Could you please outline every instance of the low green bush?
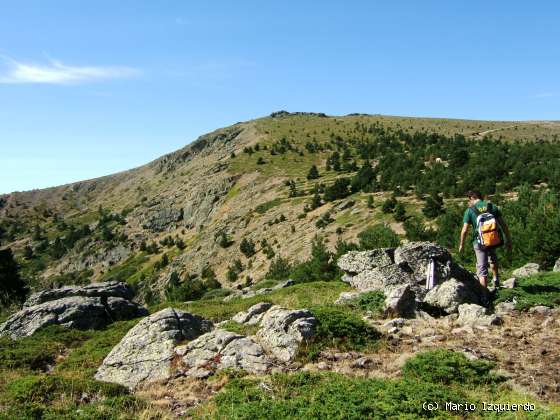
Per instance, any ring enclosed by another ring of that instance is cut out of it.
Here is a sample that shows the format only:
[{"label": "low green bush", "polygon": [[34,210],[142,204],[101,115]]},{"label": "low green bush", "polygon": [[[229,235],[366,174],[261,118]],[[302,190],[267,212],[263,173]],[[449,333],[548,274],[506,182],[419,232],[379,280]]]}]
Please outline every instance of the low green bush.
[{"label": "low green bush", "polygon": [[439,384],[445,384],[478,385],[495,383],[501,381],[502,378],[490,372],[496,366],[493,362],[478,360],[470,361],[464,354],[444,349],[436,349],[436,350],[420,353],[406,361],[402,369],[403,377],[414,380],[419,380]]},{"label": "low green bush", "polygon": [[325,348],[332,347],[344,350],[363,350],[375,347],[381,335],[377,330],[364,322],[360,316],[343,309],[324,306],[320,306],[312,308],[312,313],[317,318],[318,323],[315,337],[310,342],[303,344],[300,356],[311,360],[316,359],[320,351]]},{"label": "low green bush", "polygon": [[360,294],[357,298],[351,300],[345,305],[347,306],[358,309],[362,311],[366,311],[370,312],[375,316],[381,316],[384,310],[385,300],[385,294],[381,291],[372,291]]},{"label": "low green bush", "polygon": [[440,406],[448,402],[464,402],[465,396],[459,391],[440,385],[404,380],[397,381],[377,379],[350,378],[340,374],[299,372],[295,374],[276,374],[267,379],[252,379],[244,378],[232,380],[213,400],[212,405],[200,407],[192,412],[193,418],[212,418],[259,419],[263,418],[286,419],[340,419],[389,418],[410,419],[436,417],[452,417],[443,411],[435,412],[424,410],[421,405],[426,401],[438,402]]}]

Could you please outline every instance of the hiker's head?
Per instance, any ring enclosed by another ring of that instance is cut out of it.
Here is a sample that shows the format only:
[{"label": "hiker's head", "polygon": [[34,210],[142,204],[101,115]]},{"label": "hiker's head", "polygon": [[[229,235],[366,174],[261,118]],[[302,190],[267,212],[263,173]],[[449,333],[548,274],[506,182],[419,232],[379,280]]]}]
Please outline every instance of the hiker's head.
[{"label": "hiker's head", "polygon": [[467,192],[467,196],[469,200],[469,203],[473,203],[480,199],[482,199],[482,195],[480,192],[480,191],[475,190],[471,190]]}]

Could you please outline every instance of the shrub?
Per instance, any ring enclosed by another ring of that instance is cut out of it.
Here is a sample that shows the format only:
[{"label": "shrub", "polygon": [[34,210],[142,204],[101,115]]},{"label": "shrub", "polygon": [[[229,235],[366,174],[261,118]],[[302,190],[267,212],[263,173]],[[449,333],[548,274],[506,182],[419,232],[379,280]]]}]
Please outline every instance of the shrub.
[{"label": "shrub", "polygon": [[310,259],[295,266],[292,271],[291,277],[295,282],[329,281],[337,279],[341,274],[333,257],[332,252],[328,251],[322,239],[318,235],[313,239]]},{"label": "shrub", "polygon": [[240,250],[248,259],[256,253],[255,249],[255,245],[253,241],[250,239],[245,238],[241,241],[240,246]]},{"label": "shrub", "polygon": [[362,310],[372,312],[374,316],[379,316],[383,313],[384,309],[385,301],[385,294],[381,291],[372,291],[370,292],[361,293],[357,298],[353,299],[347,303],[347,307],[348,306]]},{"label": "shrub", "polygon": [[274,259],[271,263],[268,271],[264,278],[275,280],[282,280],[288,278],[292,269],[292,266],[288,260],[279,256]]},{"label": "shrub", "polygon": [[496,366],[493,362],[478,360],[470,361],[464,354],[444,349],[438,349],[436,350],[420,353],[407,360],[402,369],[402,373],[405,378],[415,379],[432,383],[448,384],[475,385],[495,383],[503,379],[489,372]]},{"label": "shrub", "polygon": [[389,213],[393,212],[397,203],[396,199],[394,197],[390,197],[384,201],[381,208],[383,213]]},{"label": "shrub", "polygon": [[358,316],[343,309],[328,307],[316,307],[311,310],[318,321],[316,335],[306,347],[305,345],[301,355],[310,359],[316,358],[321,350],[327,347],[334,347],[343,350],[362,350],[370,348],[376,344],[381,335],[377,330],[367,324]]},{"label": "shrub", "polygon": [[405,220],[403,226],[406,233],[406,238],[411,241],[432,241],[435,236],[435,232],[431,229],[426,227],[422,220],[417,216],[415,215],[410,217]]},{"label": "shrub", "polygon": [[392,248],[400,246],[401,241],[398,235],[386,224],[378,224],[373,226],[368,227],[358,234],[359,243],[361,250],[366,250],[380,248]]}]

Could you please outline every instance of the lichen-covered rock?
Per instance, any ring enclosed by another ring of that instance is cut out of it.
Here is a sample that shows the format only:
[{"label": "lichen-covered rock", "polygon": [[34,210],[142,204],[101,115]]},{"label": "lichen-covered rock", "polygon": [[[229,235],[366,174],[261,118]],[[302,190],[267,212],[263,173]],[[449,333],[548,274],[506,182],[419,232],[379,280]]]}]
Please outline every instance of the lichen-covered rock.
[{"label": "lichen-covered rock", "polygon": [[464,283],[452,278],[436,286],[427,293],[424,298],[424,303],[436,308],[438,308],[449,314],[457,312],[460,304],[467,303],[471,303],[480,304],[480,300],[476,293]]},{"label": "lichen-covered rock", "polygon": [[290,310],[275,306],[267,310],[260,323],[261,327],[257,333],[257,340],[266,351],[281,361],[286,362],[292,361],[297,354],[300,344],[305,340],[309,340],[315,335],[317,320],[308,309]]},{"label": "lichen-covered rock", "polygon": [[146,218],[143,228],[156,232],[161,232],[167,230],[170,226],[179,221],[183,219],[183,209],[179,209],[168,207],[162,207],[151,212]]},{"label": "lichen-covered rock", "polygon": [[432,258],[436,264],[436,270],[439,281],[447,280],[451,274],[452,270],[452,258],[448,251],[444,248],[434,243],[428,242],[411,242],[396,248],[394,255],[394,260],[397,265],[409,268],[417,282],[421,284],[425,282],[427,267]]},{"label": "lichen-covered rock", "polygon": [[398,317],[409,317],[413,315],[416,309],[415,294],[411,289],[410,284],[404,284],[388,289],[386,293],[385,306],[385,316]]},{"label": "lichen-covered rock", "polygon": [[242,369],[250,373],[259,374],[265,373],[271,365],[271,359],[265,353],[261,345],[256,342],[252,338],[224,330],[217,329],[199,337],[185,346],[184,355],[182,360],[188,370],[186,373],[189,376],[201,377],[211,374],[218,370],[226,368]]},{"label": "lichen-covered rock", "polygon": [[101,298],[97,297],[86,297],[72,296],[52,301],[46,302],[41,304],[23,309],[13,315],[0,326],[0,336],[8,336],[14,340],[34,334],[38,330],[50,325],[59,325],[70,328],[78,328],[83,329],[96,328],[100,328],[106,325],[108,321],[105,307],[101,302]]},{"label": "lichen-covered rock", "polygon": [[243,324],[254,325],[259,323],[264,315],[264,313],[272,307],[272,303],[266,302],[262,302],[252,306],[246,311],[240,312],[233,317],[232,320],[239,323]]},{"label": "lichen-covered rock", "polygon": [[[338,261],[338,265],[345,273],[342,279],[360,292],[375,290],[383,291],[387,295],[398,286],[408,285],[417,302],[422,302],[428,292],[425,286],[428,265],[432,259],[435,263],[437,282],[444,285],[451,277],[462,284],[461,288],[456,287],[458,294],[457,299],[464,299],[476,303],[483,302],[486,292],[480,285],[474,275],[454,262],[446,249],[436,244],[428,242],[411,242],[394,249],[387,248],[368,251],[351,251],[341,257]],[[457,305],[450,300],[448,305],[444,302],[435,302],[440,306],[456,306],[450,310],[455,311]],[[457,283],[446,284],[442,291],[446,291]],[[431,297],[440,292],[436,290]]]},{"label": "lichen-covered rock", "polygon": [[112,281],[109,282],[95,283],[83,286],[66,286],[61,288],[41,291],[33,294],[28,298],[24,304],[24,307],[31,307],[45,302],[72,296],[97,297],[118,297],[129,300],[133,298],[134,293],[131,287],[125,283]]},{"label": "lichen-covered rock", "polygon": [[337,262],[339,268],[349,274],[357,274],[367,270],[371,270],[375,268],[389,266],[394,263],[393,257],[394,249],[390,248],[383,248],[367,251],[351,251],[343,255]]},{"label": "lichen-covered rock", "polygon": [[499,325],[501,322],[501,318],[495,314],[487,315],[486,312],[486,308],[479,305],[473,304],[463,304],[458,307],[459,316],[456,322],[462,326],[482,326]]},{"label": "lichen-covered rock", "polygon": [[96,380],[116,383],[133,388],[144,382],[149,382],[168,378],[171,374],[171,361],[174,355],[174,348],[181,340],[194,339],[211,330],[213,326],[211,322],[195,315],[170,308],[166,308],[144,319],[131,329],[119,343],[112,350],[105,359],[95,375]]},{"label": "lichen-covered rock", "polygon": [[147,310],[127,299],[132,296],[132,292],[128,286],[122,283],[108,282],[81,287],[71,286],[63,288],[36,293],[27,300],[23,309],[14,314],[0,326],[0,336],[8,336],[15,340],[33,334],[38,330],[50,325],[59,325],[66,328],[89,329],[101,328],[114,321],[130,319],[148,314]]},{"label": "lichen-covered rock", "polygon": [[528,263],[523,266],[513,271],[512,276],[515,277],[521,278],[522,277],[527,277],[536,274],[540,271],[540,267],[539,264],[535,263]]}]

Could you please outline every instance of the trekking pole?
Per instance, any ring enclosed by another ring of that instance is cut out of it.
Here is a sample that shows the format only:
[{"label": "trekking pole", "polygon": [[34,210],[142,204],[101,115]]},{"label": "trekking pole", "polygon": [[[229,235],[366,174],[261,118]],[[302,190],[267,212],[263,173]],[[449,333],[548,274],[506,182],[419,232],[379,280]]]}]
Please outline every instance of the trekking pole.
[{"label": "trekking pole", "polygon": [[430,290],[435,287],[435,286],[437,282],[436,275],[436,271],[435,256],[431,255],[429,257],[429,262],[427,267],[426,282],[426,290]]}]

